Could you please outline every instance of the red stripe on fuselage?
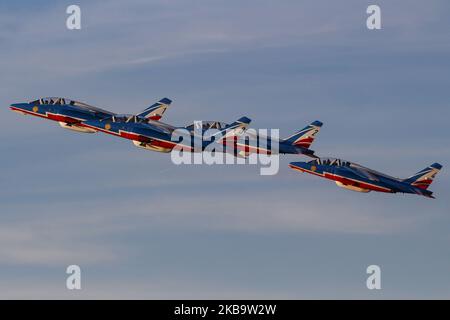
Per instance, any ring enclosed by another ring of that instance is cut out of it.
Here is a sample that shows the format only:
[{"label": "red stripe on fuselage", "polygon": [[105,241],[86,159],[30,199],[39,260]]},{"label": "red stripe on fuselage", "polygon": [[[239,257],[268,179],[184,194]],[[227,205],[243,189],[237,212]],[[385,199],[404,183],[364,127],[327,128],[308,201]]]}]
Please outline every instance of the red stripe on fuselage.
[{"label": "red stripe on fuselage", "polygon": [[78,126],[85,127],[99,131],[116,136],[121,136],[115,132],[107,130],[97,127],[88,125],[82,122],[82,123],[78,124],[80,125]]},{"label": "red stripe on fuselage", "polygon": [[323,174],[317,173],[313,171],[301,168],[291,165],[289,165],[292,169],[303,172],[305,172],[331,180],[336,181],[338,181],[344,184],[353,186],[365,189],[367,189],[380,192],[392,193],[393,191],[391,189],[377,186],[372,184],[369,184],[364,182],[358,181],[340,176],[333,174],[328,173],[326,172]]},{"label": "red stripe on fuselage", "polygon": [[63,122],[71,124],[79,123],[81,121],[70,117],[57,114],[50,113],[46,112],[47,118],[58,122]]},{"label": "red stripe on fuselage", "polygon": [[247,153],[267,154],[269,155],[273,153],[269,150],[255,146],[248,145],[235,142],[234,143],[229,141],[224,141],[223,144],[227,146],[231,146],[240,151],[243,151]]},{"label": "red stripe on fuselage", "polygon": [[152,141],[152,139],[148,138],[148,137],[130,132],[119,130],[120,136],[126,139],[137,141],[141,142],[148,143]]},{"label": "red stripe on fuselage", "polygon": [[47,117],[48,116],[44,115],[38,113],[32,112],[27,110],[14,107],[10,107],[11,110],[13,110],[21,112],[35,116],[47,119]]},{"label": "red stripe on fuselage", "polygon": [[78,123],[81,121],[79,119],[75,119],[70,117],[51,113],[47,112],[45,114],[41,114],[37,112],[33,112],[25,109],[21,109],[16,107],[10,107],[11,110],[13,110],[21,112],[35,116],[59,122],[63,122],[71,124]]},{"label": "red stripe on fuselage", "polygon": [[[138,141],[146,143],[151,146],[159,147],[167,149],[173,149],[177,144],[177,143],[170,141],[162,140],[145,136],[143,135],[121,130],[119,130],[121,138],[122,137],[131,140]],[[186,147],[189,148],[191,147]]]},{"label": "red stripe on fuselage", "polygon": [[392,189],[382,187],[367,183],[357,180],[351,179],[334,174],[326,173],[324,175],[325,178],[343,183],[343,184],[348,185],[354,186],[360,188],[367,189],[375,191],[382,192],[392,193]]},{"label": "red stripe on fuselage", "polygon": [[[163,140],[159,140],[154,138],[150,138],[145,136],[130,132],[119,130],[120,133],[116,133],[116,132],[85,124],[84,122],[79,125],[81,126],[94,129],[102,132],[121,137],[125,139],[147,143],[150,146],[160,147],[168,149],[172,149],[178,144],[176,143]],[[187,148],[192,149],[192,148],[187,146],[183,146],[183,148]]]},{"label": "red stripe on fuselage", "polygon": [[288,165],[293,169],[301,172],[305,172],[310,174],[322,177],[324,177],[324,175],[323,174],[317,173],[313,171],[309,170],[294,166],[290,164]]}]

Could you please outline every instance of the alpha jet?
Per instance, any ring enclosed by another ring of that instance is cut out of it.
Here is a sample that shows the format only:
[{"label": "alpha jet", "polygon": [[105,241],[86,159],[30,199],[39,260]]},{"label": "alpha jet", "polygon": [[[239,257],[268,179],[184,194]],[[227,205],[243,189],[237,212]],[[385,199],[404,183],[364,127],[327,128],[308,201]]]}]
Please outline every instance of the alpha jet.
[{"label": "alpha jet", "polygon": [[[317,158],[314,153],[310,148],[316,136],[320,130],[323,124],[322,122],[316,120],[312,122],[307,126],[284,139],[280,139],[258,133],[254,130],[250,129],[238,140],[234,140],[234,149],[238,150],[238,155],[242,157],[248,157],[251,153],[266,154],[274,154],[278,153],[283,154],[298,154],[305,155],[310,157]],[[227,140],[228,144],[231,140]],[[245,137],[248,138],[246,141]]]},{"label": "alpha jet", "polygon": [[293,162],[288,165],[293,169],[302,172],[304,172],[334,181],[340,187],[354,191],[366,193],[372,191],[391,193],[407,193],[420,195],[431,198],[434,198],[431,191],[427,190],[435,177],[442,167],[439,163],[435,163],[422,170],[410,177],[405,179],[401,179],[390,176],[348,161],[331,158],[319,158],[308,162]]},{"label": "alpha jet", "polygon": [[[172,133],[177,129],[183,129],[190,135],[199,132],[203,133],[211,130],[218,130],[217,137],[225,133],[227,137],[244,132],[251,120],[244,117],[231,124],[215,121],[203,121],[184,127],[176,127],[160,121],[165,111],[173,103],[170,99],[164,98],[137,114],[118,114],[74,100],[56,97],[48,97],[25,103],[17,103],[10,106],[10,110],[26,115],[31,115],[55,121],[63,128],[78,132],[93,133],[100,131],[131,140],[136,146],[150,150],[164,152],[170,152],[177,143],[170,140]],[[200,143],[210,144],[206,141]],[[185,147],[190,147],[190,143]],[[197,127],[200,122],[200,128]]]},{"label": "alpha jet", "polygon": [[106,118],[83,121],[80,125],[88,129],[102,132],[119,137],[131,140],[135,146],[149,150],[161,152],[169,152],[177,146],[186,151],[203,151],[210,143],[218,143],[223,144],[225,139],[233,139],[245,131],[251,121],[248,117],[243,117],[230,124],[217,121],[197,121],[190,125],[183,127],[178,127],[165,123],[141,117],[140,115],[133,115],[126,114],[122,115],[114,115]]},{"label": "alpha jet", "polygon": [[[99,120],[105,118],[109,118],[116,115],[115,113],[77,101],[64,98],[52,97],[47,98],[43,98],[27,103],[18,103],[10,105],[10,109],[21,114],[27,115],[31,115],[59,122],[61,127],[77,132],[90,133],[96,132],[95,129],[79,125],[84,121],[89,120]],[[162,116],[172,101],[167,98],[163,98],[138,114],[139,117],[155,121],[160,120]]]}]

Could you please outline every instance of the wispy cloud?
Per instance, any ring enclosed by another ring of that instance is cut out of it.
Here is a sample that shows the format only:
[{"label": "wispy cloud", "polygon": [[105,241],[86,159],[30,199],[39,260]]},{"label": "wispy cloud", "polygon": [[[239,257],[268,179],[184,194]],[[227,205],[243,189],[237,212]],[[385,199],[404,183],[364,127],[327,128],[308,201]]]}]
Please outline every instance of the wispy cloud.
[{"label": "wispy cloud", "polygon": [[[266,190],[227,191],[224,195],[224,188],[216,183],[214,190],[207,191],[206,186],[184,186],[166,189],[146,195],[142,192],[135,196],[112,198],[108,196],[90,199],[81,197],[82,201],[53,199],[51,203],[46,202],[23,204],[16,203],[4,206],[2,210],[4,215],[15,217],[11,222],[5,221],[2,224],[0,252],[0,262],[10,264],[40,264],[49,265],[74,261],[85,264],[105,263],[119,259],[127,259],[126,249],[117,245],[117,241],[104,242],[105,237],[110,239],[137,232],[150,232],[154,230],[176,232],[217,230],[218,231],[262,234],[273,233],[317,232],[321,233],[364,234],[371,235],[410,232],[421,227],[431,217],[410,213],[408,209],[397,206],[388,211],[374,203],[383,196],[374,195],[363,195],[364,199],[354,199],[350,194],[326,191],[315,187],[302,187],[279,189],[277,194]],[[298,201],[298,192],[309,201]],[[324,192],[328,192],[326,202],[321,201]],[[27,216],[25,225],[20,217],[20,216]],[[202,184],[211,184],[203,179]],[[202,198],[195,197],[200,192]],[[340,203],[338,210],[335,203]],[[264,198],[264,202],[257,201]]]}]

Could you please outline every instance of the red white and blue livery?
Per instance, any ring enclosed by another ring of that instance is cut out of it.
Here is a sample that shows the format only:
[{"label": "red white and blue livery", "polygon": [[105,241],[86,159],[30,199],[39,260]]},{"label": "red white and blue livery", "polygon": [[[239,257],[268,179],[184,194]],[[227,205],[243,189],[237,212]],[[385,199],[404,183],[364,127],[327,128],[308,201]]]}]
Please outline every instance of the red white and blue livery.
[{"label": "red white and blue livery", "polygon": [[[171,105],[172,100],[164,98],[153,104],[138,114],[118,114],[71,99],[54,97],[40,99],[25,103],[17,103],[10,106],[11,110],[26,115],[31,115],[55,121],[59,123],[61,127],[78,132],[89,133],[101,132],[126,139],[131,140],[135,146],[149,150],[161,152],[169,152],[180,143],[172,140],[172,134],[177,129],[182,129],[187,135],[181,145],[184,150],[194,151],[194,139],[190,139],[199,133],[203,137],[202,133],[215,131],[216,136],[221,138],[220,144],[224,144],[226,139],[245,132],[251,120],[244,116],[230,124],[218,121],[200,121],[190,125],[181,127],[174,126],[160,121],[167,108]],[[209,144],[220,142],[213,138],[206,141],[200,141],[200,152]]]},{"label": "red white and blue livery", "polygon": [[[131,140],[135,146],[149,150],[161,152],[170,152],[177,146],[187,151],[200,152],[212,143],[218,143],[223,144],[225,139],[242,134],[247,128],[251,120],[246,117],[242,117],[230,124],[217,121],[197,121],[190,125],[182,127],[175,126],[162,122],[144,118],[140,115],[126,115],[116,115],[102,119],[87,120],[81,124],[84,127],[126,139]],[[209,132],[211,136],[207,136]]]},{"label": "red white and blue livery", "polygon": [[251,153],[268,154],[292,154],[305,155],[310,157],[317,158],[314,151],[309,148],[311,146],[320,130],[323,125],[321,121],[316,120],[306,126],[285,139],[272,139],[271,136],[267,136],[257,133],[255,133],[250,130],[245,132],[245,136],[254,141],[253,143],[249,143],[243,139],[234,142],[234,147],[240,156],[245,157],[249,156]]},{"label": "red white and blue livery", "polygon": [[352,162],[331,158],[318,158],[308,162],[293,162],[288,165],[293,169],[302,172],[304,172],[334,181],[340,187],[354,191],[366,193],[372,191],[391,193],[407,193],[420,195],[434,199],[433,194],[428,188],[437,174],[442,169],[442,165],[435,163],[418,172],[409,178],[403,179],[396,178],[373,170]]},{"label": "red white and blue livery", "polygon": [[[61,127],[78,132],[93,133],[98,131],[81,125],[82,122],[89,120],[98,120],[111,117],[116,115],[116,113],[92,106],[85,103],[65,98],[55,97],[43,98],[29,102],[12,104],[10,107],[11,110],[25,115],[31,115],[55,121],[59,123]],[[151,120],[159,120],[172,102],[169,98],[164,98],[145,109],[139,115],[140,117]]]}]

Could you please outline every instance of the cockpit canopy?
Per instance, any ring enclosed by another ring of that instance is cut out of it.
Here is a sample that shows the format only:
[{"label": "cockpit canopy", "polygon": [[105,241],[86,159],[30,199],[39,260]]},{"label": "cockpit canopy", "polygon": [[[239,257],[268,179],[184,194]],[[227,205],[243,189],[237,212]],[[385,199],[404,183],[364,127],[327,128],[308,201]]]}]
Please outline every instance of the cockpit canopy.
[{"label": "cockpit canopy", "polygon": [[351,162],[339,159],[333,158],[318,158],[320,159],[315,159],[310,161],[309,163],[315,165],[320,165],[339,166],[350,166],[351,164]]},{"label": "cockpit canopy", "polygon": [[174,130],[169,125],[158,122],[155,122],[147,118],[135,115],[127,114],[117,114],[102,119],[98,121],[109,123],[107,122],[118,123],[128,123],[126,124],[136,123],[145,124],[145,127],[164,134],[169,134]]},{"label": "cockpit canopy", "polygon": [[109,121],[115,123],[147,123],[148,121],[149,120],[144,117],[136,116],[137,115],[125,114],[119,114],[100,120],[103,121]]},{"label": "cockpit canopy", "polygon": [[37,100],[30,102],[30,104],[45,105],[69,105],[86,106],[90,106],[84,103],[68,99],[59,97],[47,97],[45,98],[41,98]]},{"label": "cockpit canopy", "polygon": [[227,124],[223,122],[215,121],[197,121],[192,124],[188,126],[185,128],[191,131],[195,129],[200,130],[216,129],[219,130],[226,128]]},{"label": "cockpit canopy", "polygon": [[114,115],[114,113],[106,110],[101,109],[97,107],[92,106],[85,103],[65,98],[59,97],[48,97],[44,98],[41,98],[37,100],[29,102],[31,103],[29,104],[38,105],[67,105],[86,110],[96,113],[104,115]]}]

